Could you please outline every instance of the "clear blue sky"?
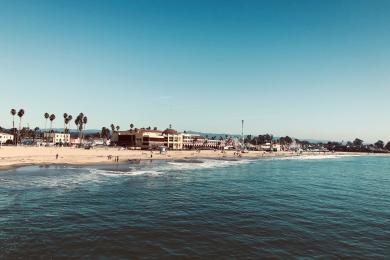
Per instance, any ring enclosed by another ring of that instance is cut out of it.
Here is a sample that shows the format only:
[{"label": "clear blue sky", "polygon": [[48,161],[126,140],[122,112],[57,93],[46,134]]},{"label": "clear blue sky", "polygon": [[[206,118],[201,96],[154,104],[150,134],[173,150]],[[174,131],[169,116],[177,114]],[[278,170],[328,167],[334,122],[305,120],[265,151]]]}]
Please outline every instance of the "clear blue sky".
[{"label": "clear blue sky", "polygon": [[56,127],[62,127],[62,113],[67,112],[75,115],[82,111],[89,117],[89,128],[99,128],[115,123],[126,129],[131,121],[138,127],[156,126],[164,128],[171,124],[179,130],[240,133],[240,119],[246,119],[246,133],[258,134],[269,132],[277,136],[286,135],[302,138],[345,140],[359,137],[366,141],[390,140],[390,5],[390,1],[383,0],[351,1],[162,1],[48,1],[28,0],[24,1],[0,1],[0,126],[11,126],[10,108],[25,108],[24,122],[34,126],[44,127],[43,112],[57,114]]}]

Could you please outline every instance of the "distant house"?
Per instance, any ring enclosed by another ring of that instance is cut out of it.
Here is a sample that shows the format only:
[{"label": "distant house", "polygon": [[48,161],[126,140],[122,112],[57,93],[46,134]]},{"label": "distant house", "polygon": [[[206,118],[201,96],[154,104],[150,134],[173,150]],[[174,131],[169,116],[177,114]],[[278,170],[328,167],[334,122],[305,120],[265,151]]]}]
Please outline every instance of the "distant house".
[{"label": "distant house", "polygon": [[44,139],[47,144],[52,145],[60,145],[69,144],[71,143],[70,134],[58,133],[44,133]]},{"label": "distant house", "polygon": [[92,146],[97,146],[101,145],[101,146],[105,145],[109,145],[110,144],[110,140],[108,140],[104,138],[101,138],[96,137],[92,138],[88,140],[88,144],[90,144]]},{"label": "distant house", "polygon": [[268,143],[264,143],[266,144],[263,144],[259,146],[259,150],[264,151],[268,151],[277,152],[281,151],[281,146],[280,144],[272,143],[274,144]]},{"label": "distant house", "polygon": [[8,141],[13,142],[14,138],[14,136],[10,134],[4,133],[0,133],[0,142],[1,144],[5,144]]}]

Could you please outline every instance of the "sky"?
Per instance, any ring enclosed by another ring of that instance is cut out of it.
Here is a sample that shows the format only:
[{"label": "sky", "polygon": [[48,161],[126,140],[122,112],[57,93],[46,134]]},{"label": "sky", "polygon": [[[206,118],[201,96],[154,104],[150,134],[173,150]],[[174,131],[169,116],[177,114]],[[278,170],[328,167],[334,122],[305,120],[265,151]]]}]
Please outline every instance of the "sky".
[{"label": "sky", "polygon": [[87,1],[0,0],[0,126],[12,127],[10,108],[25,109],[22,125],[45,127],[44,112],[53,113],[57,116],[53,127],[63,127],[62,113],[66,112],[75,116],[81,111],[89,117],[88,127],[97,129],[114,124],[126,130],[131,122],[137,127],[158,127],[165,130],[171,123],[175,129],[222,133],[241,133],[241,120],[245,120],[245,134],[267,134],[340,141],[357,137],[369,142],[379,140],[390,141],[390,22],[390,0],[318,1],[251,1],[201,0]]}]

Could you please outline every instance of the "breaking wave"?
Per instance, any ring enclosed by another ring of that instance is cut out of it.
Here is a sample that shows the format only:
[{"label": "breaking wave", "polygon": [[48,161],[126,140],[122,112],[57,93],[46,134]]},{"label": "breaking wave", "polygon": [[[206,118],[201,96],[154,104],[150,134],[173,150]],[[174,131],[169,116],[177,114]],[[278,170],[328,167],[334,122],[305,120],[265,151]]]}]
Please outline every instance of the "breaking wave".
[{"label": "breaking wave", "polygon": [[282,157],[268,158],[271,160],[316,160],[333,159],[340,159],[349,157],[362,156],[360,155],[343,155],[337,154],[339,155],[303,155],[286,157]]},{"label": "breaking wave", "polygon": [[100,175],[117,177],[120,176],[135,176],[139,175],[152,176],[158,176],[167,173],[196,170],[208,169],[229,167],[236,166],[249,163],[254,160],[233,160],[211,159],[205,159],[203,160],[181,160],[158,163],[155,165],[147,165],[149,164],[142,165],[135,169],[132,169],[130,165],[129,168],[113,169],[90,169],[91,173]]}]

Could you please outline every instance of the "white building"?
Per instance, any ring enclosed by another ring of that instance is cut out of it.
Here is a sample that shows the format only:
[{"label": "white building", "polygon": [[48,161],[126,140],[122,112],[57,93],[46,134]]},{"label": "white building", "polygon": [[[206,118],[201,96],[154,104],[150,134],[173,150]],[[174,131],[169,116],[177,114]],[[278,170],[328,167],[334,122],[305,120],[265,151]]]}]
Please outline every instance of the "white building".
[{"label": "white building", "polygon": [[56,144],[70,144],[70,134],[58,133],[44,133],[44,140],[49,144],[55,145]]},{"label": "white building", "polygon": [[13,142],[14,138],[14,136],[10,134],[4,133],[0,133],[0,143],[3,144],[4,144],[9,140]]},{"label": "white building", "polygon": [[281,151],[281,145],[276,143],[272,143],[272,146],[271,143],[266,143],[259,146],[261,151],[270,151],[277,152]]}]

